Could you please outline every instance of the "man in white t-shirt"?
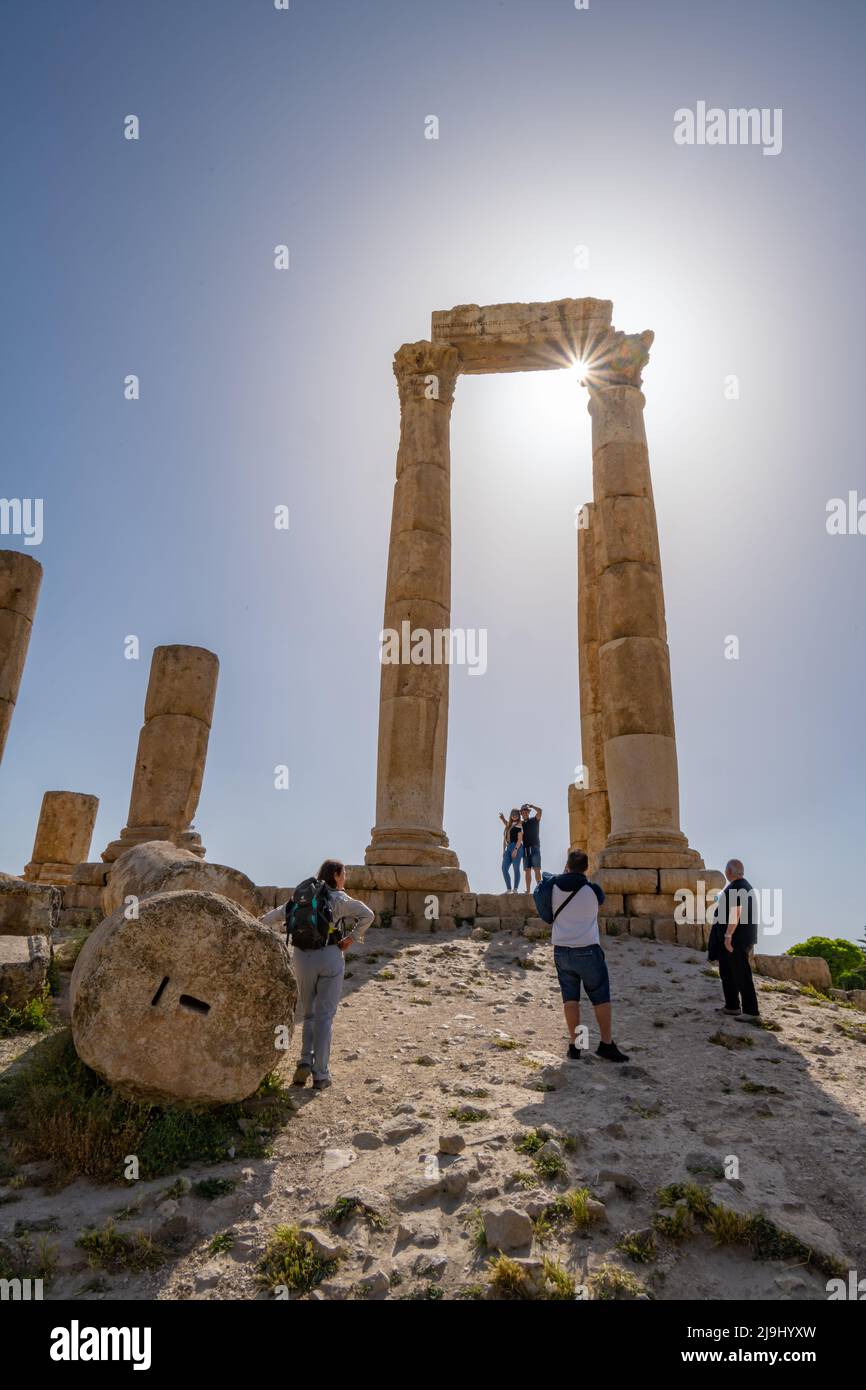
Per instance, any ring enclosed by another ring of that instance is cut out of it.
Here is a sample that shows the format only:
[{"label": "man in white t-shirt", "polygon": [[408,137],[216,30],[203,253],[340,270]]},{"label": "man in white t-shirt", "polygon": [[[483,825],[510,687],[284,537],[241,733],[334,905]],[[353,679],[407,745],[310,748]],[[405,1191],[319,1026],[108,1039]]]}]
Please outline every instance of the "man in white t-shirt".
[{"label": "man in white t-shirt", "polygon": [[601,1036],[596,1055],[606,1060],[626,1063],[629,1057],[620,1051],[613,1040],[609,974],[599,935],[598,910],[604,899],[603,889],[587,878],[588,857],[582,850],[569,852],[564,873],[555,878],[552,893],[553,922],[552,937],[555,963],[569,1036],[567,1058],[577,1061],[581,1055],[575,1037],[580,1023],[580,993],[582,984],[593,1007]]}]

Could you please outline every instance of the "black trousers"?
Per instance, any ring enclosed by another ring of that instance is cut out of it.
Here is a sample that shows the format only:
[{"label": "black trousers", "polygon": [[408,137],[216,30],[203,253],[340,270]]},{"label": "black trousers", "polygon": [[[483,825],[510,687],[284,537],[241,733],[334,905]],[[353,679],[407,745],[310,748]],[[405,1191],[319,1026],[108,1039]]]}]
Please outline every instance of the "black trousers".
[{"label": "black trousers", "polygon": [[719,970],[724,992],[725,1006],[730,1009],[741,1010],[745,1013],[757,1015],[759,1011],[748,951],[734,945],[733,951],[729,953],[723,945],[719,962]]}]

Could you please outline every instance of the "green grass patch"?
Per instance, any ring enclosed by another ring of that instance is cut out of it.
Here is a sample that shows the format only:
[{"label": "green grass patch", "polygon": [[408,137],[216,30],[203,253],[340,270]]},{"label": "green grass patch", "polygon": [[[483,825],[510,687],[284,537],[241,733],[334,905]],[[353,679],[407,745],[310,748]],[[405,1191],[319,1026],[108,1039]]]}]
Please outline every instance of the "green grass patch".
[{"label": "green grass patch", "polygon": [[361,1198],[353,1195],[338,1197],[332,1205],[323,1212],[324,1219],[333,1225],[340,1226],[356,1215],[364,1217],[374,1229],[384,1229],[386,1224],[385,1219],[381,1212],[365,1203]]},{"label": "green grass patch", "polygon": [[230,1194],[237,1188],[237,1181],[233,1179],[221,1178],[201,1179],[192,1185],[192,1194],[204,1200],[211,1201]]},{"label": "green grass patch", "polygon": [[334,1272],[338,1264],[338,1260],[327,1260],[317,1255],[312,1242],[301,1237],[299,1227],[282,1225],[275,1228],[268,1240],[264,1254],[257,1268],[257,1281],[260,1287],[272,1290],[285,1287],[291,1292],[301,1293],[310,1291]]},{"label": "green grass patch", "polygon": [[[6,1112],[6,1134],[11,1156],[18,1162],[48,1161],[52,1168],[51,1184],[59,1187],[82,1176],[98,1183],[122,1183],[128,1155],[138,1157],[140,1179],[157,1178],[194,1162],[215,1163],[225,1161],[230,1148],[237,1158],[263,1157],[268,1153],[268,1139],[284,1125],[292,1111],[288,1094],[273,1076],[265,1079],[256,1097],[243,1104],[197,1109],[159,1106],[125,1099],[104,1083],[77,1057],[68,1028],[39,1043],[21,1068],[0,1082],[0,1109]],[[250,1125],[248,1109],[256,1099],[269,1102],[255,1110],[255,1123]],[[243,1119],[245,1132],[238,1125]]]},{"label": "green grass patch", "polygon": [[91,1265],[112,1272],[129,1271],[138,1272],[155,1268],[164,1260],[165,1254],[144,1231],[137,1231],[129,1235],[117,1231],[111,1219],[100,1229],[92,1228],[84,1231],[75,1242],[88,1254]]},{"label": "green grass patch", "polygon": [[46,983],[41,994],[31,999],[19,1007],[12,1007],[7,1004],[7,996],[0,997],[0,1037],[11,1036],[24,1032],[46,1032],[51,1025],[52,1019],[51,991],[50,983]]},{"label": "green grass patch", "polygon": [[606,1264],[589,1277],[589,1288],[593,1298],[597,1300],[632,1300],[647,1293],[645,1287],[635,1275],[614,1265]]},{"label": "green grass patch", "polygon": [[481,1121],[488,1117],[488,1112],[479,1108],[467,1105],[460,1106],[451,1108],[448,1112],[448,1117],[454,1119],[459,1124],[473,1124]]},{"label": "green grass patch", "polygon": [[233,1248],[235,1241],[234,1235],[230,1232],[223,1232],[215,1235],[210,1242],[207,1248],[210,1255],[215,1255],[227,1252]]}]

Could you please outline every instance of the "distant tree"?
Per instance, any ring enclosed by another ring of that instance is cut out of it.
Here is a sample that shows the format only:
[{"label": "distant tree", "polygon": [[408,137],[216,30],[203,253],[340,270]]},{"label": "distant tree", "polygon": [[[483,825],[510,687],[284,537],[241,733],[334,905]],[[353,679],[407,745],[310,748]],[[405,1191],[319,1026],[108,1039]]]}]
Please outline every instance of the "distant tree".
[{"label": "distant tree", "polygon": [[843,975],[866,973],[866,953],[853,941],[843,938],[832,939],[819,936],[814,936],[788,949],[787,954],[794,956],[823,957],[827,962],[834,986],[845,988],[859,988],[859,985],[845,985],[840,982]]}]

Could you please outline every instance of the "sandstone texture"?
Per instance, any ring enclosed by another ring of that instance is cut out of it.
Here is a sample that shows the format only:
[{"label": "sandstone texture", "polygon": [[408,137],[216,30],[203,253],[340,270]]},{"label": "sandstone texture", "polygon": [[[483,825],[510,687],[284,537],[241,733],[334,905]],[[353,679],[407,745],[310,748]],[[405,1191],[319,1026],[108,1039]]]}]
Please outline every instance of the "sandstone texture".
[{"label": "sandstone texture", "polygon": [[206,1104],[240,1101],[253,1093],[265,1075],[285,1063],[287,1053],[277,1049],[278,1028],[290,1038],[297,992],[285,944],[237,905],[214,893],[185,891],[142,898],[137,920],[126,920],[121,909],[102,922],[86,941],[73,971],[70,995],[74,1043],[83,1061],[123,1094],[154,1101]]},{"label": "sandstone texture", "polygon": [[39,884],[11,877],[1,877],[0,882],[0,936],[49,936],[57,925],[61,906],[61,895],[59,889],[46,884]]},{"label": "sandstone texture", "polygon": [[43,992],[51,959],[51,946],[48,937],[39,935],[22,935],[12,936],[0,935],[0,1006],[19,1009],[33,998],[38,998]]},{"label": "sandstone texture", "polygon": [[0,762],[3,755],[24,668],[42,579],[42,565],[31,556],[18,551],[0,550]]},{"label": "sandstone texture", "polygon": [[186,890],[218,894],[238,904],[253,916],[259,916],[266,908],[255,886],[248,877],[236,869],[204,861],[193,852],[179,848],[172,841],[152,841],[127,849],[111,866],[102,895],[103,913],[108,916],[122,906],[128,897],[146,898],[156,894]]},{"label": "sandstone texture", "polygon": [[46,791],[43,796],[31,860],[24,870],[25,877],[33,880],[67,884],[72,882],[75,868],[88,858],[99,802],[97,796],[67,791]]}]

